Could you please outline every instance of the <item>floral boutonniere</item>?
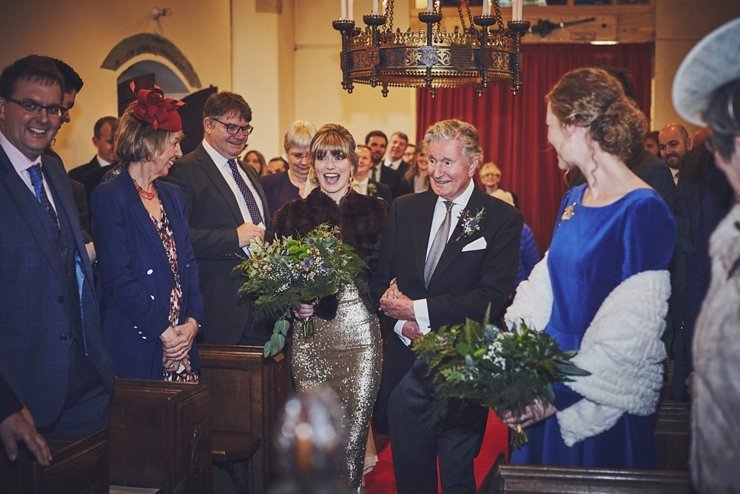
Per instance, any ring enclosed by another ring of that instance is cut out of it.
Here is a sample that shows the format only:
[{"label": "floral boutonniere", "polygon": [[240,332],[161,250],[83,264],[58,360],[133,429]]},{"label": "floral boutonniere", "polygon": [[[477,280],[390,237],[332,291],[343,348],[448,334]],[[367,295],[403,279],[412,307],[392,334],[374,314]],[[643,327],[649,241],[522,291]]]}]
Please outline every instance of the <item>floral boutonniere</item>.
[{"label": "floral boutonniere", "polygon": [[378,187],[377,182],[370,180],[367,185],[367,195],[373,197],[377,195],[378,191]]},{"label": "floral boutonniere", "polygon": [[480,231],[480,225],[485,215],[485,209],[479,208],[473,216],[468,209],[463,209],[460,214],[459,219],[459,223],[462,228],[461,232],[455,240],[456,241],[471,237]]}]

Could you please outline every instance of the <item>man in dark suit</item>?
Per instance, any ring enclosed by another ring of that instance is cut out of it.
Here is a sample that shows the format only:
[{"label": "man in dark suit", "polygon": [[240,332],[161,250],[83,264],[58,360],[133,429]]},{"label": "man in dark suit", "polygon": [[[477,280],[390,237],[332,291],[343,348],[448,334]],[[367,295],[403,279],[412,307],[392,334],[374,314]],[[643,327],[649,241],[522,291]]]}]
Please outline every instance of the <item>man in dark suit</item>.
[{"label": "man in dark suit", "polygon": [[373,166],[370,171],[370,180],[374,182],[385,184],[390,188],[391,193],[394,198],[398,195],[398,189],[401,179],[400,173],[389,167],[385,167],[383,163],[388,141],[386,134],[379,130],[373,130],[366,135],[365,141],[365,145],[371,149]]},{"label": "man in dark suit", "polygon": [[444,325],[463,323],[466,317],[481,320],[490,304],[492,319],[502,314],[517,271],[522,217],[514,208],[479,191],[472,178],[483,160],[477,130],[469,124],[456,120],[445,120],[427,129],[425,140],[429,146],[429,168],[431,191],[403,196],[394,201],[380,248],[378,268],[371,282],[372,296],[377,299],[390,327],[396,332],[386,343],[381,389],[376,415],[377,427],[382,431],[387,417],[394,458],[394,469],[399,493],[427,494],[437,492],[437,455],[441,471],[441,481],[444,493],[474,493],[473,458],[477,455],[485,428],[487,409],[465,401],[454,404],[439,423],[433,419],[435,403],[432,383],[424,363],[416,358],[409,345],[423,335]]},{"label": "man in dark suit", "polygon": [[410,165],[404,158],[404,154],[408,146],[408,135],[398,130],[391,135],[389,144],[388,145],[387,154],[384,159],[384,166],[389,167],[397,171],[402,178],[408,170]]},{"label": "man in dark suit", "polygon": [[91,266],[81,235],[69,180],[60,162],[43,153],[54,137],[65,114],[62,104],[63,78],[50,58],[33,55],[19,60],[6,68],[0,76],[0,232],[0,294],[0,372],[20,401],[26,405],[40,431],[69,436],[83,436],[106,426],[112,383],[112,366],[101,345],[98,309],[93,289]]},{"label": "man in dark suit", "polygon": [[252,325],[249,300],[238,297],[238,291],[244,280],[241,274],[234,271],[234,267],[248,255],[249,244],[264,237],[264,231],[269,222],[269,214],[265,196],[255,170],[239,161],[238,157],[245,147],[252,128],[250,124],[252,113],[248,103],[239,95],[227,91],[210,95],[205,103],[203,113],[204,139],[197,149],[178,161],[170,171],[169,180],[181,187],[185,198],[191,238],[199,267],[201,291],[204,297],[206,313],[202,331],[205,343],[263,345],[269,338],[271,333],[260,325]]},{"label": "man in dark suit", "polygon": [[94,126],[94,134],[92,141],[97,150],[96,155],[87,163],[70,170],[68,174],[70,178],[76,180],[85,186],[88,202],[93,190],[100,182],[103,176],[117,160],[115,152],[115,137],[118,127],[118,118],[111,116],[106,116],[97,120]]}]

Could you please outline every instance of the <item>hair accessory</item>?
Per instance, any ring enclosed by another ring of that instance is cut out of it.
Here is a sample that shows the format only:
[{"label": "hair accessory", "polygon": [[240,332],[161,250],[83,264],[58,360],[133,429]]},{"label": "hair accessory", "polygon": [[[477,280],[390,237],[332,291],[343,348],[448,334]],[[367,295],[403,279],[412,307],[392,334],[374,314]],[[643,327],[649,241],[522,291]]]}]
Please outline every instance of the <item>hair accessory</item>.
[{"label": "hair accessory", "polygon": [[[156,85],[150,89],[140,89],[136,92],[137,98],[133,108],[133,113],[136,118],[150,125],[155,129],[172,132],[176,132],[182,130],[182,121],[177,109],[186,104],[173,98],[165,97],[163,91]],[[135,92],[135,86],[133,80],[130,85],[132,92]]]}]

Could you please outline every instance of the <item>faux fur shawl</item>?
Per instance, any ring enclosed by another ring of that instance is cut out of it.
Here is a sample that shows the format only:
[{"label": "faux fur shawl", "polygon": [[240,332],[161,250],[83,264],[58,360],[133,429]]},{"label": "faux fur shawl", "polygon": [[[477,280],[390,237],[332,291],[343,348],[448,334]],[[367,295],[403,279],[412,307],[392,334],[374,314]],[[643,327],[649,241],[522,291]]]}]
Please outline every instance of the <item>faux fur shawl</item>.
[{"label": "faux fur shawl", "polygon": [[[637,273],[624,281],[612,291],[602,304],[585,333],[573,363],[592,374],[565,384],[585,397],[573,405],[556,413],[565,445],[570,446],[588,437],[594,436],[611,428],[623,413],[645,416],[655,412],[662,383],[662,363],[666,355],[664,345],[660,339],[664,329],[670,291],[669,273],[664,270]],[[507,325],[512,326],[522,320],[541,331],[549,321],[552,308],[552,294],[546,256],[535,268],[529,280],[520,285],[514,302],[505,315]],[[532,300],[539,301],[533,308]]]},{"label": "faux fur shawl", "polygon": [[353,191],[343,198],[339,204],[318,189],[314,189],[305,199],[300,199],[289,202],[276,212],[271,223],[271,232],[278,237],[285,236],[302,236],[317,226],[324,223],[340,227],[342,240],[355,248],[361,257],[370,265],[376,252],[388,212],[388,206],[385,201],[375,198],[361,195]]}]

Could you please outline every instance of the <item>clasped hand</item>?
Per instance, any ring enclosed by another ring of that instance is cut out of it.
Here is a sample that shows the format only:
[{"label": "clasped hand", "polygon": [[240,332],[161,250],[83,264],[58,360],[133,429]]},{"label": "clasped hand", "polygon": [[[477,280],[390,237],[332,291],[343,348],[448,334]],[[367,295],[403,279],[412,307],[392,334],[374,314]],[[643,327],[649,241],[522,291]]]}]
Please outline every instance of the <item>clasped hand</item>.
[{"label": "clasped hand", "polygon": [[171,326],[160,335],[160,339],[163,347],[163,365],[166,370],[171,371],[177,371],[181,362],[185,367],[187,372],[191,372],[190,364],[188,356],[198,330],[197,322],[192,318],[188,318],[183,324],[175,326]]},{"label": "clasped hand", "polygon": [[399,320],[415,320],[415,316],[413,304],[413,300],[399,290],[396,283],[392,282],[388,289],[384,293],[380,300],[380,310],[387,316]]},{"label": "clasped hand", "polygon": [[535,401],[526,407],[520,415],[514,415],[510,410],[499,415],[500,420],[512,429],[518,429],[525,428],[540,422],[556,413],[557,409],[551,404],[545,405],[539,401]]}]

